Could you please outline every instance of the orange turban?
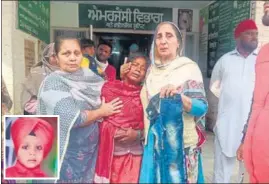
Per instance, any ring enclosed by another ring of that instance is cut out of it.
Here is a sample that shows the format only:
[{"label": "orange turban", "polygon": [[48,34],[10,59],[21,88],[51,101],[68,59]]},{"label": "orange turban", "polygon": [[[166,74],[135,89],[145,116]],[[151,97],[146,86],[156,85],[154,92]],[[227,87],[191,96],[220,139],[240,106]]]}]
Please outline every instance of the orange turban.
[{"label": "orange turban", "polygon": [[258,29],[255,22],[253,20],[249,19],[242,21],[237,25],[237,27],[235,29],[234,33],[234,37],[237,38],[239,37],[241,33],[246,31],[249,30],[256,30]]},{"label": "orange turban", "polygon": [[13,141],[16,154],[18,153],[18,150],[25,136],[29,135],[30,133],[34,133],[36,137],[37,137],[41,140],[44,147],[44,158],[47,156],[51,149],[53,144],[54,138],[54,131],[52,125],[50,124],[46,121],[38,118],[30,117],[25,117],[23,118],[19,118],[12,124],[11,129],[11,136]]}]

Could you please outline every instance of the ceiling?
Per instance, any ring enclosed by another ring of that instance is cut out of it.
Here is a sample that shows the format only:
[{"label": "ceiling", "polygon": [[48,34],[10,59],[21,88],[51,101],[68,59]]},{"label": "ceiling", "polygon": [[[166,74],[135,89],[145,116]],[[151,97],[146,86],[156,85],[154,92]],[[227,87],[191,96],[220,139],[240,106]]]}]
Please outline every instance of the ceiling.
[{"label": "ceiling", "polygon": [[[206,6],[212,2],[215,2],[213,1],[67,1],[69,2],[76,3],[95,4],[113,5],[132,6],[152,7],[174,8],[187,9],[200,9]],[[61,0],[57,0],[55,1],[59,1]]]}]

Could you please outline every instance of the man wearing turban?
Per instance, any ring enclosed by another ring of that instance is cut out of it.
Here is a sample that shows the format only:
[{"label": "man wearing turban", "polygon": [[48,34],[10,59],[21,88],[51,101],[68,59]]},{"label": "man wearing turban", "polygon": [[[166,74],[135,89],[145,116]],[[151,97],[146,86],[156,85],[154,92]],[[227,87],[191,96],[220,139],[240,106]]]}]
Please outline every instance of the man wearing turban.
[{"label": "man wearing turban", "polygon": [[41,170],[41,163],[46,157],[49,153],[52,147],[54,140],[54,131],[52,125],[44,120],[37,118],[29,117],[24,118],[19,118],[12,124],[11,129],[11,136],[13,141],[16,157],[17,159],[15,165],[6,169],[6,177],[14,178],[17,177],[28,177],[26,178],[35,177],[47,177],[46,173]]},{"label": "man wearing turban", "polygon": [[[247,121],[251,106],[255,80],[255,65],[258,52],[257,50],[258,40],[257,38],[258,34],[257,26],[253,20],[248,19],[239,23],[236,27],[234,33],[234,37],[236,41],[236,48],[232,51],[225,54],[219,59],[214,67],[210,83],[210,89],[215,96],[219,98],[218,113],[216,124],[213,130],[215,134],[214,149],[214,168],[213,183],[229,183],[234,170],[234,168],[236,161],[236,152],[241,142],[242,134],[242,129]],[[242,171],[244,167],[242,162],[239,162],[239,170]],[[241,180],[241,173],[239,172],[238,175]]]},{"label": "man wearing turban", "polygon": [[[244,160],[244,162],[250,178],[249,178],[251,183],[269,183],[269,136],[268,132],[269,128],[269,43],[266,43],[261,49],[258,55],[256,64],[255,68],[256,72],[255,88],[254,90],[253,101],[249,118],[243,132],[244,133],[242,143],[237,152],[237,156],[238,160]],[[264,15],[262,19],[264,26],[269,26],[269,1],[264,2]]]}]

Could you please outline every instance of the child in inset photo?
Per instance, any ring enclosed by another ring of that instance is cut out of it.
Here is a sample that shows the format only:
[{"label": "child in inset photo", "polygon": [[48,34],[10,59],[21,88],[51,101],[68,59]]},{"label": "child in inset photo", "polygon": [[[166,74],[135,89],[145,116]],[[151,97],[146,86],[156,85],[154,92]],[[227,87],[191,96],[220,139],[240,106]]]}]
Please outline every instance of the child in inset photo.
[{"label": "child in inset photo", "polygon": [[5,172],[6,172],[6,177],[10,178],[19,177],[25,177],[29,178],[38,177],[49,177],[41,168],[41,164],[50,152],[52,148],[54,140],[55,133],[52,125],[46,121],[42,119],[33,117],[25,117],[16,119],[11,126],[11,137],[13,142],[16,158],[15,164],[12,166],[7,168]]}]

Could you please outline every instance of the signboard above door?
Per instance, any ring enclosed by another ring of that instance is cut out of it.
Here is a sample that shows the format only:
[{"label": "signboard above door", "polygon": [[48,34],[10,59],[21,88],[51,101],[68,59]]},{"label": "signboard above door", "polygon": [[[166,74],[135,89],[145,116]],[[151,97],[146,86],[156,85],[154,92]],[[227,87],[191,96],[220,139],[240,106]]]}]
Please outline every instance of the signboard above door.
[{"label": "signboard above door", "polygon": [[211,74],[214,67],[219,58],[226,53],[235,49],[234,30],[238,23],[243,20],[251,18],[252,14],[251,10],[252,8],[252,1],[217,1],[209,5],[208,20],[208,54],[207,59],[208,77],[211,77]]},{"label": "signboard above door", "polygon": [[50,1],[18,1],[18,8],[17,12],[18,20],[18,29],[19,29],[47,43],[51,42],[50,41]]},{"label": "signboard above door", "polygon": [[159,23],[163,21],[172,21],[172,8],[166,8],[144,7],[120,6],[110,5],[112,6],[102,5],[79,4],[79,27],[89,27],[89,25],[93,25],[93,28],[98,28],[121,29],[144,30],[154,30]]}]

